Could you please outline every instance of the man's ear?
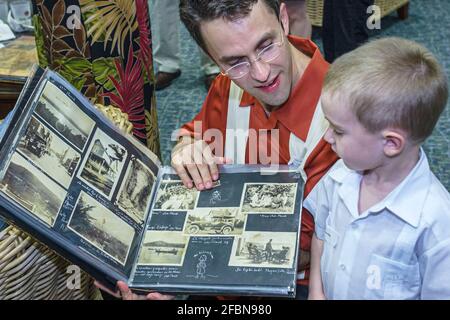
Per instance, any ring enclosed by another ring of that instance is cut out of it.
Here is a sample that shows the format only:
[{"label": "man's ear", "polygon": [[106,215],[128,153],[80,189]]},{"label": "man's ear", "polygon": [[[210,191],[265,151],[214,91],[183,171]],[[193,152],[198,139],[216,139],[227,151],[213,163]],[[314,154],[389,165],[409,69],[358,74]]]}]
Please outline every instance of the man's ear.
[{"label": "man's ear", "polygon": [[384,152],[387,157],[394,157],[401,153],[405,147],[406,143],[406,139],[407,137],[406,133],[400,130],[391,129],[387,129],[382,132],[384,143],[383,148]]},{"label": "man's ear", "polygon": [[284,2],[280,4],[280,13],[279,17],[282,24],[283,29],[286,36],[289,35],[290,30],[289,27],[289,16],[288,16],[286,4]]}]

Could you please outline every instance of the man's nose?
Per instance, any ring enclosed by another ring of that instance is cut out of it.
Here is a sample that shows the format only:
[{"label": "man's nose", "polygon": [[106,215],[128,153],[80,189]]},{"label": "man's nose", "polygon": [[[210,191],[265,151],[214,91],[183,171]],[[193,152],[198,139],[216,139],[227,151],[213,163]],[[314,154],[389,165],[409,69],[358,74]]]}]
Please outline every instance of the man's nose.
[{"label": "man's nose", "polygon": [[250,71],[252,78],[262,83],[267,81],[270,74],[270,64],[260,60],[253,62],[250,67]]}]

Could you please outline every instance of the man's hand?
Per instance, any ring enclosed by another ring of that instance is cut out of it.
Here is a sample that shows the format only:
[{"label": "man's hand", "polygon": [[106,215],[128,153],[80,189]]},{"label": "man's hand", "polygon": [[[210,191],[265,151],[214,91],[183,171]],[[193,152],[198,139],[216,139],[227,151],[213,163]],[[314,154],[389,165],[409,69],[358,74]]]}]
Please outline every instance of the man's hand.
[{"label": "man's hand", "polygon": [[132,292],[124,281],[117,281],[117,285],[118,291],[114,292],[110,290],[98,282],[96,280],[94,283],[96,287],[102,290],[119,299],[128,300],[172,300],[176,297],[169,295],[165,295],[155,292],[150,293],[146,295],[139,295]]},{"label": "man's hand", "polygon": [[175,170],[186,187],[191,189],[194,185],[198,190],[211,189],[214,181],[218,180],[219,176],[219,173],[217,165],[224,164],[230,164],[232,160],[221,157],[215,157],[212,152],[208,144],[203,140],[196,140],[193,138],[187,136],[181,138],[180,142],[173,148],[171,165]]}]

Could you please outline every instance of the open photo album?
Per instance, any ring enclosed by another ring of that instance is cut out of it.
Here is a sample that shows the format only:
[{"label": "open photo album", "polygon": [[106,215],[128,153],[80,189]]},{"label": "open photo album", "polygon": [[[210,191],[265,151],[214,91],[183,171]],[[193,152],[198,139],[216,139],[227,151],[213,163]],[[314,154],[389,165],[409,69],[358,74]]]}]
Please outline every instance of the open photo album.
[{"label": "open photo album", "polygon": [[124,281],[135,291],[180,294],[217,295],[241,295],[295,297],[295,292],[304,180],[296,170],[287,166],[268,167],[251,165],[229,165],[220,167],[220,177],[211,190],[201,191],[186,188],[172,169],[162,165],[156,156],[137,140],[119,130],[79,92],[60,76],[52,71],[35,68],[28,80],[13,112],[12,120],[0,142],[0,214],[5,220],[27,232],[68,260],[77,265],[105,285],[113,289],[118,280]]}]

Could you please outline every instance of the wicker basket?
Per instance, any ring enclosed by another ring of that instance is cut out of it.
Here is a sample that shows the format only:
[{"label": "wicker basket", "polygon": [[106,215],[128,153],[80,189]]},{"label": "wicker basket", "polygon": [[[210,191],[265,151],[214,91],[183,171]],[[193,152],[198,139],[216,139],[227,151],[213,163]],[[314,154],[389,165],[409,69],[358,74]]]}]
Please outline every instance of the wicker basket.
[{"label": "wicker basket", "polygon": [[[323,9],[324,0],[307,0],[307,12],[310,18],[312,25],[315,26],[322,27]],[[383,17],[400,8],[407,4],[410,0],[375,0],[374,4],[379,6],[381,10],[381,16]]]},{"label": "wicker basket", "polygon": [[[47,247],[13,226],[10,226],[0,232],[0,300],[48,299],[59,300],[75,300],[98,299],[102,298],[99,291],[93,284],[93,279],[81,270],[79,289],[69,289],[67,285],[69,278],[73,273],[67,272],[71,264]],[[117,108],[95,105],[100,110],[118,126],[124,132],[131,133],[133,126],[128,120],[128,116]]]}]

